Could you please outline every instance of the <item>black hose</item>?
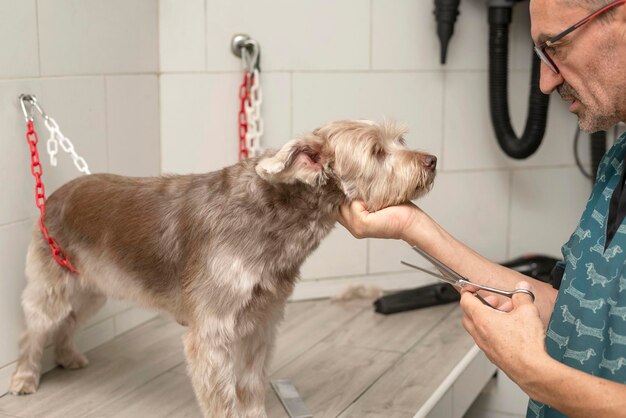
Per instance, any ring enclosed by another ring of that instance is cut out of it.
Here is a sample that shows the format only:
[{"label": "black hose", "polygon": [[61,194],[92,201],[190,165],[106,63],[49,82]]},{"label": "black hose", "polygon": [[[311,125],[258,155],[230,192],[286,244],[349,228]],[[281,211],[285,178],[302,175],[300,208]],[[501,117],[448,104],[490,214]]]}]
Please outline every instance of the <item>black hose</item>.
[{"label": "black hose", "polygon": [[492,122],[498,142],[505,153],[510,157],[517,159],[527,158],[537,150],[541,143],[545,132],[549,100],[549,96],[542,93],[539,88],[540,68],[540,60],[533,54],[531,81],[531,87],[526,124],[522,137],[518,138],[513,129],[510,120],[508,98],[508,35],[512,14],[512,7],[489,7],[489,22],[490,28],[489,51],[489,86],[490,108]]},{"label": "black hose", "polygon": [[454,32],[454,27],[459,11],[458,12],[460,0],[435,0],[435,8],[434,12],[437,24],[437,32],[440,42],[441,52],[440,59],[442,64],[446,64],[448,44]]}]

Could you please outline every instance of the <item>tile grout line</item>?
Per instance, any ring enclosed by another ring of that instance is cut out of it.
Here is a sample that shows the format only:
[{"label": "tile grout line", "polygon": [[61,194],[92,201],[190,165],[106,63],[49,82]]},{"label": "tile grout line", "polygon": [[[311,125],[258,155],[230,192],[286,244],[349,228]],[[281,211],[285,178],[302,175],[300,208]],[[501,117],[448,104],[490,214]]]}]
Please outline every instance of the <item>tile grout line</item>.
[{"label": "tile grout line", "polygon": [[507,259],[510,259],[511,242],[512,224],[512,211],[513,207],[512,203],[513,197],[513,172],[511,169],[508,174],[509,176],[508,180],[509,186],[507,216],[507,221],[506,242],[505,247],[506,255]]},{"label": "tile grout line", "polygon": [[[18,81],[60,80],[65,79],[88,78],[96,78],[106,76],[147,76],[154,75],[159,73],[155,71],[131,71],[127,72],[107,72],[95,73],[73,74],[52,74],[41,76],[4,77],[0,77],[0,83],[10,83]],[[192,74],[201,74],[199,73],[194,73],[190,72],[188,73],[180,73],[181,75]],[[177,73],[171,72],[170,74],[179,74]]]},{"label": "tile grout line", "polygon": [[[0,77],[0,83],[24,80],[39,80],[106,76],[141,75],[209,75],[232,74],[239,74],[239,71],[233,70],[201,70],[179,71],[161,71],[160,69],[156,71],[133,71],[111,72],[89,73],[63,74],[48,74],[40,76],[6,77]],[[356,69],[340,70],[336,69],[320,70],[292,69],[275,69],[271,70],[263,70],[267,74],[282,74],[295,72],[304,74],[327,75],[349,75],[353,74],[368,75],[385,75],[404,74],[411,75],[434,74],[440,74],[444,72],[436,69],[404,70],[384,69]],[[488,70],[460,70],[446,70],[445,73],[460,74],[472,74],[479,73],[486,74]],[[526,73],[529,71],[520,71],[520,73]]]},{"label": "tile grout line", "polygon": [[204,26],[204,38],[203,42],[204,46],[204,72],[208,71],[209,62],[208,53],[208,4],[208,0],[204,0],[203,4],[204,8],[203,22]]},{"label": "tile grout line", "polygon": [[359,309],[355,314],[351,316],[343,322],[340,326],[324,335],[319,338],[320,339],[302,352],[277,369],[273,370],[271,374],[268,374],[268,378],[282,370],[286,367],[294,362],[313,349],[320,344],[332,334],[332,333],[346,325],[347,323],[352,322],[355,318],[363,313],[368,308],[364,307]]},{"label": "tile grout line", "polygon": [[[125,334],[129,333],[138,329],[139,328],[162,318],[158,315],[154,317],[135,326],[130,328],[119,334],[114,334],[114,338],[104,343],[103,345],[109,342],[111,342],[121,337],[125,336]],[[134,306],[118,313],[106,319],[113,319],[118,316],[131,310],[137,307]],[[101,345],[94,347],[94,349],[101,347]],[[104,321],[100,321],[99,323]],[[114,329],[115,331],[115,325]]]},{"label": "tile grout line", "polygon": [[371,71],[373,68],[373,1],[375,0],[370,0],[369,5],[369,70]]},{"label": "tile grout line", "polygon": [[157,64],[156,73],[157,75],[160,74],[162,68],[161,39],[161,23],[160,19],[161,15],[161,1],[157,0],[156,5],[156,47],[157,59],[156,66]]},{"label": "tile grout line", "polygon": [[372,240],[368,238],[366,241],[366,273],[365,271],[366,276],[370,276],[371,274],[371,258],[370,260],[371,254],[371,242]]},{"label": "tile grout line", "polygon": [[14,221],[11,221],[6,223],[0,224],[0,229],[7,227],[14,226],[21,223],[29,222],[31,221],[31,217],[27,217],[29,218],[25,218]]},{"label": "tile grout line", "polygon": [[[340,412],[337,416],[338,417],[348,410],[351,406],[357,403],[359,399],[363,397],[373,386],[392,370],[396,367],[398,363],[404,359],[419,342],[418,340],[404,353],[397,358],[394,362],[375,379],[353,400],[353,402]],[[438,325],[449,317],[456,308],[453,308],[430,328],[423,336],[423,338],[430,334]]]},{"label": "tile grout line", "polygon": [[290,136],[293,137],[294,135],[294,100],[295,80],[294,73],[293,71],[289,73],[290,75],[290,98],[289,96],[290,104],[289,102],[290,110]]},{"label": "tile grout line", "polygon": [[104,75],[103,79],[104,89],[104,120],[105,124],[104,128],[105,138],[105,148],[106,168],[108,172],[111,172],[110,144],[110,140],[109,136],[110,132],[109,127],[109,113],[108,109],[109,101],[108,86],[109,88],[108,76]]},{"label": "tile grout line", "polygon": [[39,23],[39,0],[36,0],[35,5],[35,17],[36,21],[37,41],[38,64],[38,75],[39,79],[42,75],[41,64],[41,40]]},{"label": "tile grout line", "polygon": [[[442,84],[442,93],[441,122],[441,140],[440,157],[443,163],[446,163],[444,154],[446,137],[445,135],[446,131],[445,126],[446,126],[445,119],[446,114],[445,110],[446,100],[446,96],[448,79],[447,72],[442,74],[443,79]],[[444,164],[442,164],[441,172],[446,172]]]},{"label": "tile grout line", "polygon": [[25,418],[21,416],[8,414],[1,411],[0,412],[0,417],[18,418]]},{"label": "tile grout line", "polygon": [[[454,311],[459,307],[458,303],[452,303],[453,307],[438,321],[425,333],[424,333],[422,338],[426,337],[428,335],[437,327],[450,316],[451,316]],[[414,344],[410,346],[406,352],[407,355],[419,342],[419,340],[414,343]]]},{"label": "tile grout line", "polygon": [[[179,366],[185,362],[183,361],[155,376],[147,380],[131,390],[116,398],[111,399],[112,402],[116,402],[120,400],[150,383],[166,374],[171,373],[173,369]],[[97,414],[99,409],[107,407],[107,401],[95,409],[90,411],[90,413],[85,417],[87,418],[91,416],[95,413]]]}]

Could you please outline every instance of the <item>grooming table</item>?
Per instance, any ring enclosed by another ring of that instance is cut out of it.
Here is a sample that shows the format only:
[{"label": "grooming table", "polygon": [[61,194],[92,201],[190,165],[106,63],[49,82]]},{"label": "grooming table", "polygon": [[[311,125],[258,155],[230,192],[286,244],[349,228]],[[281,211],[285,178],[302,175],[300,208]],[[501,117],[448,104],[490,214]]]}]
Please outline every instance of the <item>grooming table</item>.
[{"label": "grooming table", "polygon": [[[496,371],[496,367],[490,363],[461,325],[462,312],[455,303],[446,305],[386,316],[372,312],[370,304],[362,305],[362,311],[340,325],[336,329],[294,360],[282,359],[286,341],[279,336],[276,370],[270,379],[287,379],[292,382],[314,417],[396,417],[461,418]],[[270,388],[267,393],[267,409],[269,417],[288,417],[274,392]],[[322,320],[333,315],[312,309],[308,311],[309,319],[322,314]],[[305,324],[300,324],[300,334],[303,338],[314,330]],[[326,307],[341,313],[336,305],[326,302]],[[337,322],[345,321],[337,313]],[[288,310],[287,323],[291,320]]]}]

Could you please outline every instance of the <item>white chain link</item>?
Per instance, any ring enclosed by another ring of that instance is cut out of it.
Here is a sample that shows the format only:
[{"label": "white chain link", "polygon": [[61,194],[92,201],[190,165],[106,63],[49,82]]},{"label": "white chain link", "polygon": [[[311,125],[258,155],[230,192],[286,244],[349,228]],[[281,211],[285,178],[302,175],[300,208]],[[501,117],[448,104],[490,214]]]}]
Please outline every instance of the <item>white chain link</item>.
[{"label": "white chain link", "polygon": [[261,137],[264,131],[263,120],[261,114],[261,105],[263,100],[260,82],[260,72],[256,68],[253,73],[253,82],[250,91],[250,100],[245,105],[245,111],[247,119],[248,127],[246,135],[246,144],[250,157],[258,156],[262,152],[261,143]]},{"label": "white chain link", "polygon": [[58,148],[59,144],[64,151],[70,155],[78,171],[84,174],[91,174],[85,159],[77,154],[71,141],[63,135],[58,125],[54,119],[48,117],[43,121],[50,134],[50,136],[47,141],[47,149],[50,156],[50,162],[52,166],[56,166],[57,164],[56,154],[58,153]]},{"label": "white chain link", "polygon": [[47,118],[43,120],[46,127],[50,133],[50,135],[47,141],[47,151],[50,157],[50,162],[52,166],[57,167],[57,160],[56,156],[58,153],[58,141],[54,133],[59,131],[59,127],[53,119]]}]

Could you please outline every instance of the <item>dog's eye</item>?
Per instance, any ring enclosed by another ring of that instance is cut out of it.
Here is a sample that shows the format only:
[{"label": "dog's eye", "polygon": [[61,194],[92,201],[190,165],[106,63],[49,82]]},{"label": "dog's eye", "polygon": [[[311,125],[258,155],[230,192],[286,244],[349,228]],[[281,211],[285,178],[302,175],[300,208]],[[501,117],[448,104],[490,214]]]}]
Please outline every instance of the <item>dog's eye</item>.
[{"label": "dog's eye", "polygon": [[406,141],[404,137],[398,137],[397,139],[400,144],[404,146],[406,146]]}]

